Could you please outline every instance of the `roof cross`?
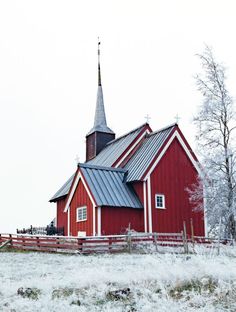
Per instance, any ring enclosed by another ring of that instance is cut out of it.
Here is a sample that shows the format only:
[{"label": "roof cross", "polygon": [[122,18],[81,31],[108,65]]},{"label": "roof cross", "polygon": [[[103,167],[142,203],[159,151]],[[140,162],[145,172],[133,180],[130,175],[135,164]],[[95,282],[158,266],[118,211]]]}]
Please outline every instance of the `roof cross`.
[{"label": "roof cross", "polygon": [[80,158],[78,155],[76,155],[75,159],[77,166],[79,164]]},{"label": "roof cross", "polygon": [[180,119],[181,119],[178,114],[178,112],[174,118],[176,119],[176,123],[178,124]]},{"label": "roof cross", "polygon": [[145,118],[147,123],[149,123],[149,121],[151,118],[148,114],[143,118]]}]

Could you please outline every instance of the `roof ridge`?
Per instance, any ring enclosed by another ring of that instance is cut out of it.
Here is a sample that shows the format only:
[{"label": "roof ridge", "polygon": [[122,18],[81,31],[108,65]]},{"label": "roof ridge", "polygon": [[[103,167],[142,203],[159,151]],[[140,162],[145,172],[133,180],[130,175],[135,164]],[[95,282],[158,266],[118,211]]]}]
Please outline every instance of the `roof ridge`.
[{"label": "roof ridge", "polygon": [[146,124],[147,125],[149,126],[149,124],[147,123],[145,123],[136,128],[128,132],[113,140],[107,143],[106,146],[107,146],[114,143],[115,142],[123,138],[136,131],[139,129],[143,128]]},{"label": "roof ridge", "polygon": [[176,123],[174,123],[170,125],[162,128],[153,132],[152,132],[149,134],[148,135],[149,137],[158,133],[166,130],[172,127],[177,126],[179,125]]},{"label": "roof ridge", "polygon": [[85,168],[95,169],[99,170],[114,171],[126,173],[127,171],[127,169],[119,168],[121,167],[116,168],[112,167],[107,167],[103,166],[93,165],[86,163],[78,163],[78,167]]}]

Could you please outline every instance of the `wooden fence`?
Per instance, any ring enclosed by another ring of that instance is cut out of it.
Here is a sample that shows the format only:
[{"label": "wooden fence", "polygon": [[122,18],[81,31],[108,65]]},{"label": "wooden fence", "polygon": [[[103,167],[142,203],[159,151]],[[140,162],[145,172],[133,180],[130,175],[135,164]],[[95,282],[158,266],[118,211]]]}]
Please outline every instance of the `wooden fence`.
[{"label": "wooden fence", "polygon": [[218,245],[222,243],[226,243],[226,241],[221,241],[203,237],[190,237],[183,233],[130,233],[126,235],[122,235],[83,237],[48,236],[21,234],[0,234],[0,249],[7,246],[13,249],[33,251],[59,252],[89,254],[89,253],[122,252],[133,252],[143,247],[148,248],[153,248],[158,252],[162,252],[165,250],[169,250],[165,247],[170,247],[176,251],[187,253],[191,250],[194,250],[194,246],[196,243],[200,243],[211,246],[215,241]]}]

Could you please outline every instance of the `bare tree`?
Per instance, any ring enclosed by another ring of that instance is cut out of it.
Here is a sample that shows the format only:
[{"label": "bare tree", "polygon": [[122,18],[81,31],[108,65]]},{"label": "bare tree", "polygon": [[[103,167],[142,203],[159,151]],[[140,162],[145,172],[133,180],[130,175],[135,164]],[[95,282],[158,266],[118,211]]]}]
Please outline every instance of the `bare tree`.
[{"label": "bare tree", "polygon": [[195,185],[190,192],[190,199],[197,203],[198,209],[202,208],[202,200],[199,198],[204,194],[205,211],[209,228],[212,232],[221,227],[223,231],[224,236],[236,238],[235,224],[236,212],[236,186],[235,171],[236,151],[234,137],[236,127],[234,105],[233,101],[226,87],[225,82],[226,78],[225,73],[225,69],[221,64],[217,63],[210,48],[206,47],[205,51],[199,56],[202,65],[203,73],[196,76],[196,82],[199,90],[203,96],[203,101],[199,108],[198,112],[194,119],[194,122],[197,128],[197,139],[198,147],[202,160],[203,171],[204,173],[199,180],[198,185]]}]

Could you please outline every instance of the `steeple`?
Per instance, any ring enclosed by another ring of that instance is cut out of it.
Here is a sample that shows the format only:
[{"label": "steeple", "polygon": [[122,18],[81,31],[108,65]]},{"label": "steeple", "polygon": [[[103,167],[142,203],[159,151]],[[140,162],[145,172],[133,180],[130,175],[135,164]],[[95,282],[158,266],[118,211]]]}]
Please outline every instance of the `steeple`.
[{"label": "steeple", "polygon": [[93,128],[90,130],[86,136],[86,161],[87,161],[95,157],[105,146],[109,142],[115,138],[115,134],[107,125],[105,111],[102,86],[101,79],[100,53],[100,47],[101,43],[98,37],[98,83],[97,96],[95,113],[94,122]]},{"label": "steeple", "polygon": [[95,115],[94,120],[94,124],[92,129],[88,132],[87,136],[96,131],[115,134],[114,133],[107,125],[105,111],[103,96],[103,93],[101,79],[100,57],[100,45],[101,43],[98,39],[98,82],[97,97]]}]

